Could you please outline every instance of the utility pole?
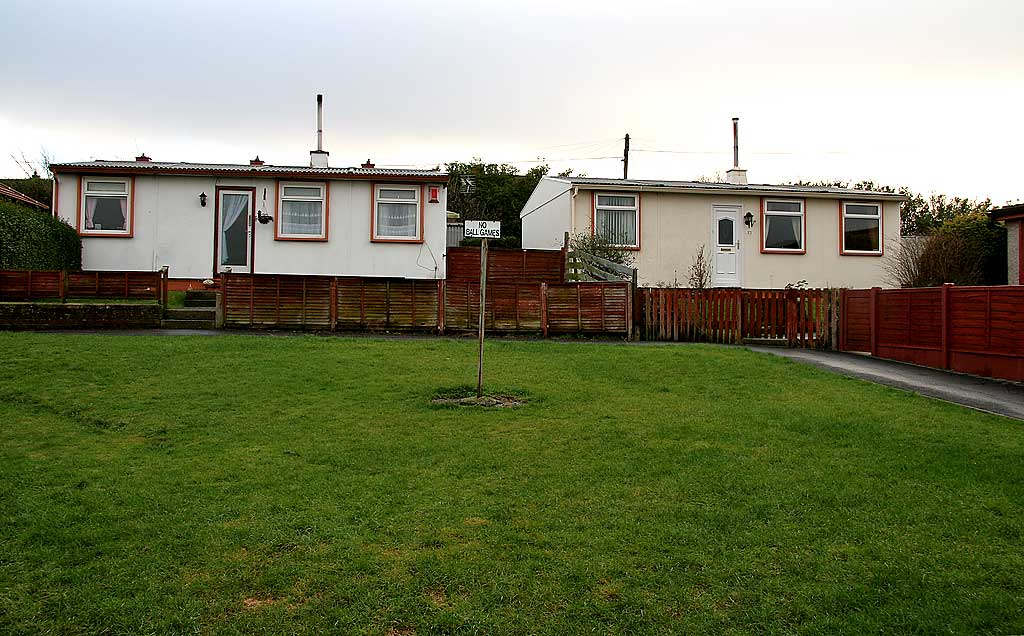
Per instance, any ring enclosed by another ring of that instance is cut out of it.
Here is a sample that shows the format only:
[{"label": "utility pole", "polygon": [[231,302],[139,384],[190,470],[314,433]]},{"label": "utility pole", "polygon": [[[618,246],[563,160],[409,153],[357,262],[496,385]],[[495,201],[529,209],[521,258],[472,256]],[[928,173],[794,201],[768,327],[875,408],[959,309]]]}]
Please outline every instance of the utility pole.
[{"label": "utility pole", "polygon": [[630,138],[629,133],[625,134],[624,143],[623,166],[623,179],[628,179],[629,151],[630,142]]}]

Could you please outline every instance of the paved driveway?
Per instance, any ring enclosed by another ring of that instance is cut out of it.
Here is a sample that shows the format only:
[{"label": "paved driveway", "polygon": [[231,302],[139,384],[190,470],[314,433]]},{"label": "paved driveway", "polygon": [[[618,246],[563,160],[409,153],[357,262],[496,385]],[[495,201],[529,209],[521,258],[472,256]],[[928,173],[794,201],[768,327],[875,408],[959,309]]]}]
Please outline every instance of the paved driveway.
[{"label": "paved driveway", "polygon": [[980,410],[994,413],[1024,421],[1024,385],[961,374],[856,354],[838,352],[751,346],[750,350],[781,356],[848,376],[855,377],[936,398]]}]

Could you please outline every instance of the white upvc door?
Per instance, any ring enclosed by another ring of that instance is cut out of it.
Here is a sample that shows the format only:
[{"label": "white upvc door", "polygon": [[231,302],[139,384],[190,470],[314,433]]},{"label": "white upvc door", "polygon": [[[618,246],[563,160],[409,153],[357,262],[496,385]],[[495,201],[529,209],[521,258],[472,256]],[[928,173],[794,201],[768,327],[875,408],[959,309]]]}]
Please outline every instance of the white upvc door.
[{"label": "white upvc door", "polygon": [[246,190],[235,190],[225,189],[218,192],[217,231],[217,255],[218,273],[230,269],[234,273],[251,273],[251,263],[253,208],[253,192]]},{"label": "white upvc door", "polygon": [[712,218],[712,257],[713,261],[712,278],[712,286],[717,287],[740,287],[741,256],[739,240],[740,232],[740,213],[741,209],[737,206],[714,206]]}]

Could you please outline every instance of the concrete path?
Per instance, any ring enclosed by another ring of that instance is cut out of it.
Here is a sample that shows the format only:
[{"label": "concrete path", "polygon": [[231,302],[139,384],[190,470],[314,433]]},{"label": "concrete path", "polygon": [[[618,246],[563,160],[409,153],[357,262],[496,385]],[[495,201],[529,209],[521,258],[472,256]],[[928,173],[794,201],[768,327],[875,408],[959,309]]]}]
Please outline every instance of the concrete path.
[{"label": "concrete path", "polygon": [[824,351],[751,346],[750,350],[784,357],[848,376],[858,378],[992,413],[1024,421],[1024,385],[961,374],[856,354]]}]

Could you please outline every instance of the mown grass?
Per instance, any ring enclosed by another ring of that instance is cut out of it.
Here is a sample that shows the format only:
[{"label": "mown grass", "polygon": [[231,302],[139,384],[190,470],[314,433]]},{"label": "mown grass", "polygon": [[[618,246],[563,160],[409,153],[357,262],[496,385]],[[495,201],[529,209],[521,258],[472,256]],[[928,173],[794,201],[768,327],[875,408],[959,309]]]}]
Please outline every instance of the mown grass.
[{"label": "mown grass", "polygon": [[735,348],[512,342],[489,342],[487,376],[493,388],[530,397],[522,408],[491,410],[430,405],[432,395],[475,379],[475,342],[453,340],[393,340],[305,337],[135,337],[0,333],[0,633],[219,634],[556,634],[723,633],[728,634],[1023,633],[1024,431],[1021,424]]}]

